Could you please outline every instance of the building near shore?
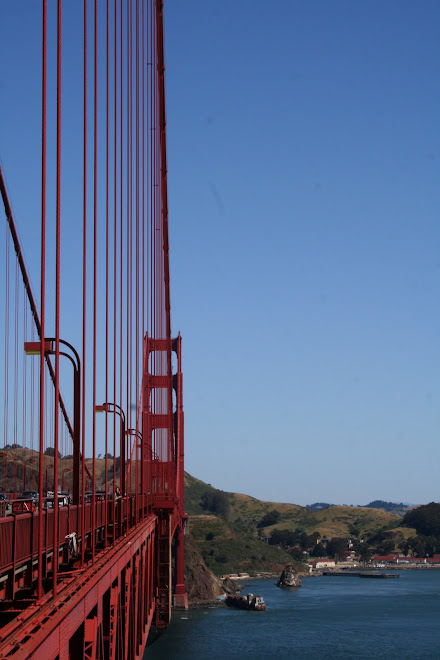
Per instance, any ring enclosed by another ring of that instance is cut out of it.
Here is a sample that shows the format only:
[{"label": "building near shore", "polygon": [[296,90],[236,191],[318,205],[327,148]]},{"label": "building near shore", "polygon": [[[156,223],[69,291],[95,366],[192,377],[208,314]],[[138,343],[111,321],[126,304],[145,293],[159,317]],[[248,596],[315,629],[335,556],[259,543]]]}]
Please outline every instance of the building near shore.
[{"label": "building near shore", "polygon": [[331,568],[336,566],[336,563],[334,559],[323,557],[325,558],[315,558],[311,559],[308,563],[313,568],[317,569],[326,568]]},{"label": "building near shore", "polygon": [[409,564],[420,565],[440,565],[440,553],[438,553],[433,555],[433,557],[415,557],[399,555],[387,555],[385,556],[377,555],[373,557],[372,561],[377,564],[388,564],[405,565]]}]

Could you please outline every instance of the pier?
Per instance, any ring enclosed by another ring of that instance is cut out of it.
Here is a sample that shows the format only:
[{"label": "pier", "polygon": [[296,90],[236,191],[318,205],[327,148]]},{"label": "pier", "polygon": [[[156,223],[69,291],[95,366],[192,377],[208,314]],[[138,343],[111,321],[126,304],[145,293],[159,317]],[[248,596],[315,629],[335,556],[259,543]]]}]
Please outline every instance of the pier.
[{"label": "pier", "polygon": [[327,571],[323,572],[323,576],[340,576],[349,577],[372,578],[381,579],[394,578],[398,578],[401,576],[397,573],[382,573],[370,571],[353,571]]}]

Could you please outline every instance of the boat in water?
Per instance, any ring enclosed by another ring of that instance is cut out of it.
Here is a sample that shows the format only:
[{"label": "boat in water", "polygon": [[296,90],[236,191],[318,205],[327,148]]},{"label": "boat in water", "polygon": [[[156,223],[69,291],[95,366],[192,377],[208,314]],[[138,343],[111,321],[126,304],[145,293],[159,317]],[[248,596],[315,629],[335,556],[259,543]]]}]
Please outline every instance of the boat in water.
[{"label": "boat in water", "polygon": [[263,597],[259,595],[249,594],[247,596],[235,595],[226,595],[225,601],[226,605],[230,607],[234,607],[240,609],[258,611],[266,611],[266,606]]}]

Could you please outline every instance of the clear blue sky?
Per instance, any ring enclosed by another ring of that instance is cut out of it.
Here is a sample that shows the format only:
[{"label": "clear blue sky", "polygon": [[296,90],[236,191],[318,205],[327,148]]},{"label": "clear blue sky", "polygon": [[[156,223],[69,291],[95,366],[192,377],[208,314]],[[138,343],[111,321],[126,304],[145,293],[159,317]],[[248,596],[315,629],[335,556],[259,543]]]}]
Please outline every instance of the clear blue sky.
[{"label": "clear blue sky", "polygon": [[[373,499],[423,503],[439,500],[440,436],[440,219],[439,215],[440,5],[436,0],[363,0],[278,0],[165,0],[165,47],[173,334],[183,334],[186,471],[222,490],[243,492],[262,499],[306,504],[318,501],[364,505]],[[28,112],[27,103],[38,83],[28,44],[38,10],[32,2],[25,12],[14,3],[2,6],[0,95],[0,151],[31,275],[38,283],[37,225],[29,219],[33,190],[33,156],[38,150],[39,118]],[[17,92],[16,79],[27,73],[26,84]],[[23,179],[29,182],[24,196]]]},{"label": "clear blue sky", "polygon": [[324,0],[267,2],[248,0],[214,2],[169,0],[165,6],[169,187],[171,220],[173,325],[183,333],[187,471],[221,489],[248,493],[262,499],[306,504],[315,501],[362,504],[377,498],[422,503],[439,499],[440,439],[440,219],[439,215],[440,7],[438,2]]}]

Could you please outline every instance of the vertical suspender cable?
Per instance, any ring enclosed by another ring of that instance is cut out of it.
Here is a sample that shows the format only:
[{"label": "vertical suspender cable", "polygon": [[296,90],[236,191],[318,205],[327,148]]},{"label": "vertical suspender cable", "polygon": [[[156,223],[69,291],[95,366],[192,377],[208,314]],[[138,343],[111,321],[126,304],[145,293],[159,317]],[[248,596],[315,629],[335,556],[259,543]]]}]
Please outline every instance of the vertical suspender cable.
[{"label": "vertical suspender cable", "polygon": [[147,214],[148,257],[147,276],[148,313],[147,311],[147,333],[152,337],[152,306],[151,285],[152,253],[152,232],[151,225],[152,211],[151,207],[152,191],[152,173],[151,150],[152,135],[151,114],[151,91],[152,87],[151,82],[152,67],[151,54],[151,34],[150,17],[151,11],[149,3],[147,6],[147,26],[148,52],[147,57],[148,61],[147,78],[147,89],[146,93],[147,101],[147,108],[146,112],[147,124]]},{"label": "vertical suspender cable", "polygon": [[[123,58],[123,2],[121,0],[120,9],[120,219],[119,230],[120,234],[119,267],[119,290],[120,294],[119,299],[119,363],[118,367],[119,381],[119,391],[118,396],[113,399],[115,403],[118,399],[122,404],[122,384],[123,380],[122,369],[123,321],[123,223],[123,173],[124,169],[123,140]],[[116,411],[114,414],[114,487],[115,489],[116,471]],[[116,515],[116,509],[114,511]]]},{"label": "vertical suspender cable", "polygon": [[81,472],[81,513],[81,563],[84,567],[85,559],[85,464],[86,408],[85,404],[86,384],[86,329],[87,293],[87,0],[84,0],[83,53],[83,303],[82,344],[82,357],[83,361],[82,380],[82,449]]},{"label": "vertical suspender cable", "polygon": [[[119,336],[119,397],[114,401],[119,400],[122,404],[123,376],[123,286],[123,165],[124,161],[123,142],[123,3],[121,0],[121,23],[120,30],[121,34],[120,61],[120,74],[121,78],[120,89],[120,104],[121,108],[120,117],[120,125],[121,143],[120,156],[121,160],[120,177],[121,181],[120,190],[121,199],[120,200],[120,262],[120,297],[119,320],[120,329]],[[114,422],[116,428],[116,413],[114,413]]]},{"label": "vertical suspender cable", "polygon": [[[116,321],[116,306],[117,284],[117,254],[116,250],[117,236],[117,164],[118,164],[117,157],[117,87],[117,27],[118,7],[117,0],[115,0],[114,7],[114,124],[113,128],[114,132],[114,160],[113,185],[114,189],[113,194],[114,232],[113,238],[114,242],[113,267],[113,401],[115,401],[116,389],[116,336],[117,332]],[[113,426],[113,439],[115,436],[115,429]],[[113,497],[114,495],[114,478],[113,480]],[[114,456],[114,446],[113,449],[113,461],[115,461]],[[106,473],[107,471],[107,462],[106,464]]]},{"label": "vertical suspender cable", "polygon": [[[153,1],[150,4],[150,99],[150,152],[149,156],[150,166],[150,232],[151,236],[150,243],[150,248],[151,252],[150,259],[150,302],[151,312],[150,316],[151,330],[151,336],[155,338],[155,291],[154,287],[155,277],[155,217],[154,210],[155,188],[154,174],[155,170],[154,156],[155,130],[153,119],[154,115],[153,111],[154,105],[154,68],[153,45]],[[155,411],[155,390],[153,389],[151,396],[151,410]],[[155,373],[155,354],[153,351],[152,358],[151,373]],[[156,440],[155,435],[155,431],[152,431],[152,443]],[[153,452],[157,448],[153,445]]]},{"label": "vertical suspender cable", "polygon": [[[106,5],[106,301],[105,360],[105,401],[108,401],[109,360],[109,0],[107,0]],[[104,547],[107,548],[107,457],[108,435],[108,416],[106,413],[105,418],[105,476],[104,491],[105,495],[104,514],[104,526],[105,530],[104,539]]]},{"label": "vertical suspender cable", "polygon": [[132,95],[132,1],[128,0],[127,3],[127,201],[126,205],[127,211],[127,231],[126,292],[126,342],[126,406],[128,421],[128,428],[131,428],[130,410],[131,406],[130,396],[131,392],[130,370],[131,354],[131,256],[132,240],[131,231],[132,209]]},{"label": "vertical suspender cable", "polygon": [[4,403],[4,425],[5,475],[5,493],[10,489],[7,479],[7,468],[8,462],[6,450],[6,445],[9,444],[9,416],[8,414],[9,404],[9,325],[10,321],[9,316],[10,285],[10,279],[9,275],[10,267],[10,233],[6,225],[6,237],[5,246],[6,250],[5,261],[5,349],[4,360],[5,364],[4,381],[5,400]]},{"label": "vertical suspender cable", "polygon": [[58,456],[59,434],[59,377],[60,337],[60,257],[61,235],[61,56],[62,0],[58,0],[57,21],[57,124],[56,167],[56,266],[55,335],[55,382],[54,449],[54,543],[53,566],[53,596],[55,599],[57,592],[58,554],[58,518],[59,514],[58,503]]},{"label": "vertical suspender cable", "polygon": [[42,141],[41,216],[41,283],[40,288],[41,306],[40,367],[39,390],[39,468],[38,479],[39,501],[38,536],[38,571],[37,600],[41,599],[43,595],[43,573],[42,575],[44,534],[43,522],[44,470],[43,458],[44,448],[44,395],[45,389],[44,372],[45,360],[43,339],[45,335],[45,254],[46,220],[46,85],[47,51],[47,1],[43,0],[42,33]]},{"label": "vertical suspender cable", "polygon": [[[125,289],[126,306],[125,313],[125,336],[126,340],[125,351],[126,368],[125,373],[125,405],[128,413],[129,401],[129,389],[128,374],[129,352],[129,260],[130,238],[130,160],[130,114],[131,110],[130,105],[130,0],[126,1],[126,17],[127,25],[126,30],[127,34],[126,63],[126,108],[127,112],[126,119],[126,216],[125,220],[126,228],[126,238],[127,242],[126,249],[126,257],[125,270],[126,274]],[[120,405],[124,405],[121,398]]]},{"label": "vertical suspender cable", "polygon": [[[117,316],[116,312],[117,304],[117,184],[118,180],[117,175],[117,167],[118,163],[117,152],[117,138],[118,124],[117,109],[118,105],[117,88],[117,31],[118,25],[117,20],[118,16],[117,5],[117,0],[115,0],[114,29],[114,265],[113,263],[114,277],[113,306],[113,401],[116,401],[117,367]],[[113,495],[112,503],[113,529],[114,531],[115,514],[115,452],[116,440],[115,417],[114,415],[113,420]],[[114,532],[113,533],[113,542],[114,540]]]},{"label": "vertical suspender cable", "polygon": [[127,379],[129,384],[129,388],[127,392],[128,403],[127,408],[127,413],[129,420],[129,428],[131,428],[132,374],[132,277],[133,273],[132,262],[133,236],[133,134],[133,34],[133,7],[132,0],[129,0],[129,12],[130,16],[129,31],[129,113],[129,160],[130,166],[129,189],[130,193],[129,200],[129,217],[128,221],[129,235],[128,266],[128,281],[129,285],[128,290],[128,343]]},{"label": "vertical suspender cable", "polygon": [[[130,148],[131,144],[130,125],[131,108],[130,99],[130,0],[127,0],[126,10],[127,12],[127,48],[126,71],[127,75],[126,92],[127,115],[126,122],[127,139],[126,144],[127,177],[126,182],[126,238],[127,242],[126,251],[126,282],[125,293],[126,299],[125,320],[126,328],[125,326],[126,339],[125,354],[126,366],[125,375],[126,401],[125,405],[128,414],[129,402],[129,377],[128,373],[129,357],[129,307],[130,303],[129,288],[130,279],[129,274],[129,268],[130,260],[129,256],[130,244],[130,204],[131,198],[130,191],[131,169]],[[128,428],[130,428],[130,423],[128,420]],[[121,406],[123,404],[121,399]]]},{"label": "vertical suspender cable", "polygon": [[[139,198],[140,190],[139,183],[140,147],[139,142],[140,138],[139,129],[139,106],[140,100],[139,95],[140,91],[139,86],[139,0],[136,0],[136,196],[135,200],[136,208],[136,237],[135,246],[136,252],[135,307],[136,312],[135,323],[135,386],[136,408],[136,432],[138,429],[138,415],[139,375],[139,307],[140,303],[139,292],[139,242],[140,238],[139,225]],[[135,447],[138,443],[136,436],[134,436]],[[131,473],[131,481],[132,479],[132,471]]]},{"label": "vertical suspender cable", "polygon": [[[143,343],[145,332],[145,252],[146,248],[145,239],[145,0],[142,0],[142,31],[141,35],[142,53],[142,150],[142,292],[141,296],[142,300],[142,323],[141,346],[143,355]],[[137,464],[142,467],[136,472],[139,473],[139,491],[141,494],[141,501],[143,505],[144,490],[143,477],[144,471],[142,462],[146,459],[143,448],[145,444],[142,442],[140,451],[137,457]],[[142,399],[142,406],[140,411],[145,403]],[[142,387],[142,396],[144,391]],[[141,363],[143,366],[143,359]]]},{"label": "vertical suspender cable", "polygon": [[[96,328],[97,316],[97,199],[98,195],[97,184],[97,134],[98,130],[97,111],[97,73],[98,51],[97,45],[98,37],[98,11],[97,0],[95,0],[94,11],[94,227],[93,244],[94,248],[93,263],[93,411],[95,411],[96,399],[96,344],[97,332]],[[94,413],[93,417],[92,438],[93,445],[92,452],[92,519],[91,524],[92,530],[91,534],[92,564],[95,559],[95,534],[96,514],[95,510],[96,502],[95,494],[96,474],[96,462],[95,458],[96,450],[96,418]]]}]

